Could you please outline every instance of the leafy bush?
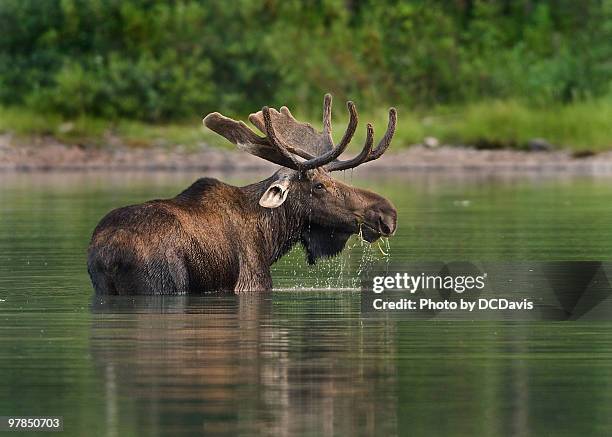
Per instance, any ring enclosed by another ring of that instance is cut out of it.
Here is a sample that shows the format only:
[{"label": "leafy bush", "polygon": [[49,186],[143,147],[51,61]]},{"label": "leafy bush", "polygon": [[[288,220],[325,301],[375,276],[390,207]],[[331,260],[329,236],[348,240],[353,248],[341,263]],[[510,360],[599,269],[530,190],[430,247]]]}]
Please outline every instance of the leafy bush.
[{"label": "leafy bush", "polygon": [[609,94],[612,77],[612,0],[519,0],[424,1],[324,0],[313,1],[285,0],[198,0],[3,0],[0,4],[0,105],[20,104],[69,116],[88,115],[109,118],[128,118],[151,121],[190,118],[215,109],[233,113],[246,113],[267,104],[288,104],[318,112],[322,92],[331,91],[340,99],[351,97],[372,110],[389,103],[416,108],[502,98],[520,99],[536,105],[580,100]]}]

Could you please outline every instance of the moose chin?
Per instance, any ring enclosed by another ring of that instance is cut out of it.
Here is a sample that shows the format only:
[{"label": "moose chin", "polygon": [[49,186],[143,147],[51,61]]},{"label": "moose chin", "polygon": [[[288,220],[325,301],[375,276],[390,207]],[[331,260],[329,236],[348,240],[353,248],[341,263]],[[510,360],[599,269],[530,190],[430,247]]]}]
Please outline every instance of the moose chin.
[{"label": "moose chin", "polygon": [[251,185],[235,187],[211,178],[201,178],[173,199],[155,200],[114,210],[102,219],[94,231],[88,251],[88,271],[96,293],[119,295],[148,294],[198,294],[210,291],[266,291],[272,288],[270,266],[299,242],[304,248],[310,265],[322,258],[340,254],[351,234],[359,234],[370,243],[395,233],[398,213],[390,201],[375,193],[347,185],[331,177],[332,172],[350,169],[379,158],[390,145],[396,127],[396,111],[391,107],[386,133],[375,148],[373,127],[368,123],[365,143],[360,153],[351,159],[338,160],[348,146],[357,128],[357,112],[354,104],[348,101],[349,121],[345,134],[336,146],[332,140],[331,121],[331,95],[324,96],[323,131],[319,133],[309,124],[297,121],[285,106],[278,111],[267,107],[249,116],[249,120],[266,136],[260,137],[242,122],[233,120],[215,112],[206,116],[203,121],[206,126],[247,152],[281,166],[271,177]]}]

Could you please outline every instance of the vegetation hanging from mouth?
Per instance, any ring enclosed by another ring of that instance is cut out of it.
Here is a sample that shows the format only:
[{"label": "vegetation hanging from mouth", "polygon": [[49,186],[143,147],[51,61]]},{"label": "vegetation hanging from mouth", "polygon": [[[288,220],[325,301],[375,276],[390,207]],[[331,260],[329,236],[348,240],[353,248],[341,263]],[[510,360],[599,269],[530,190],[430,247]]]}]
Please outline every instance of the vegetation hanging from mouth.
[{"label": "vegetation hanging from mouth", "polygon": [[[386,257],[389,256],[389,238],[387,237],[380,236],[376,241],[378,249],[382,255]],[[366,243],[372,245],[375,241],[369,242],[364,238],[363,233],[363,226],[367,226],[362,221],[359,225],[359,232],[357,233],[357,237],[359,240],[361,248]],[[381,245],[381,241],[385,242],[387,252],[383,249]]]},{"label": "vegetation hanging from mouth", "polygon": [[383,241],[384,240],[387,251],[389,251],[389,246],[390,248],[388,237],[381,237],[381,238],[377,240],[377,245],[379,250],[383,256],[387,257],[389,256],[389,252],[385,252],[381,246],[381,241]]}]

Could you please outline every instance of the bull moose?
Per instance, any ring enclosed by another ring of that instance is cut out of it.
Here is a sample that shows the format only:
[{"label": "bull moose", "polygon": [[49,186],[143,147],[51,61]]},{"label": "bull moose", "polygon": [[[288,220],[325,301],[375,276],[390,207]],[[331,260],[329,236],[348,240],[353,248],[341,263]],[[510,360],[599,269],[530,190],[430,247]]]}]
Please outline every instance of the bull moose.
[{"label": "bull moose", "polygon": [[365,143],[360,153],[351,159],[339,160],[354,135],[358,120],[355,104],[348,102],[349,124],[340,142],[334,146],[331,123],[331,97],[328,93],[324,98],[323,132],[317,132],[310,124],[297,121],[285,106],[277,110],[266,107],[248,118],[266,137],[257,136],[245,123],[228,118],[216,112],[207,115],[203,121],[206,126],[247,152],[281,166],[272,176],[262,181],[242,187],[231,186],[213,178],[202,178],[172,199],[154,200],[113,210],[102,219],[94,231],[88,251],[88,269],[95,291],[100,294],[177,294],[228,291],[242,292],[270,290],[273,286],[269,267],[299,242],[304,246],[309,264],[314,264],[318,258],[340,254],[351,234],[359,234],[368,242],[376,241],[379,237],[392,235],[396,229],[397,213],[390,201],[375,193],[347,185],[331,177],[330,172],[350,169],[379,158],[389,147],[396,127],[396,110],[391,107],[386,133],[375,148],[373,127],[368,123]]}]

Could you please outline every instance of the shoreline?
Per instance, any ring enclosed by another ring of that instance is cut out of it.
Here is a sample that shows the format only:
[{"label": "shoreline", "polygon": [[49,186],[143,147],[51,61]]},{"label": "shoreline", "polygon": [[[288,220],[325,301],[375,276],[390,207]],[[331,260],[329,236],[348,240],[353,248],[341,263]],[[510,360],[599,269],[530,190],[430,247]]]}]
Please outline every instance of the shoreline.
[{"label": "shoreline", "polygon": [[[240,151],[221,149],[202,145],[198,151],[185,151],[178,147],[174,149],[162,148],[135,148],[115,146],[111,149],[99,149],[62,144],[51,138],[35,137],[29,145],[15,144],[10,137],[3,135],[0,139],[0,172],[20,172],[43,171],[51,172],[90,171],[221,171],[232,172],[274,170],[277,166],[264,160]],[[398,151],[391,150],[383,157],[359,168],[360,172],[388,171],[393,172],[411,171],[418,172],[466,172],[475,171],[498,172],[562,172],[584,174],[612,174],[612,150],[582,157],[575,157],[570,151],[560,150],[547,151],[483,150],[468,147],[444,145],[432,149],[421,145],[415,145]]]}]

